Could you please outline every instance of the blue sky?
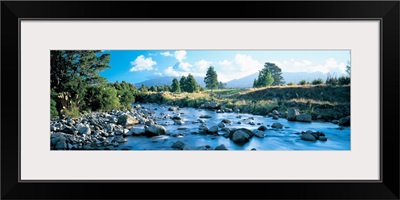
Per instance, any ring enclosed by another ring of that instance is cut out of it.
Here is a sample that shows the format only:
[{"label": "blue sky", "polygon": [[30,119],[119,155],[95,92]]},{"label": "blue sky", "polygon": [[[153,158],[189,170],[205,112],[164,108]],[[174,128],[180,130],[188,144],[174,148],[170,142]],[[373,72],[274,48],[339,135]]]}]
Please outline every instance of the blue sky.
[{"label": "blue sky", "polygon": [[131,83],[138,83],[155,77],[172,76],[180,77],[183,75],[187,76],[190,73],[195,76],[205,76],[207,69],[210,65],[213,65],[218,75],[218,80],[224,82],[244,77],[257,72],[262,69],[264,62],[273,62],[285,72],[318,72],[329,73],[338,75],[345,74],[346,65],[350,60],[350,50],[319,50],[315,51],[307,50],[246,50],[239,51],[219,50],[105,50],[102,52],[111,53],[111,58],[110,62],[111,68],[105,70],[99,74],[105,77],[111,82],[119,81],[120,82],[124,80]]}]

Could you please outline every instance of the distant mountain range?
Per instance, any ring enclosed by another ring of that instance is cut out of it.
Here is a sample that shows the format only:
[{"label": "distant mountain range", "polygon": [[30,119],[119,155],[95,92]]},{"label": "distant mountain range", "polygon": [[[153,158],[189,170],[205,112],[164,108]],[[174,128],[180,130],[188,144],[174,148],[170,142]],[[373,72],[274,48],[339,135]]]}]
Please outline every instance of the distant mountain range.
[{"label": "distant mountain range", "polygon": [[[298,83],[299,81],[304,79],[310,82],[315,79],[320,78],[324,80],[325,81],[327,77],[327,75],[321,72],[315,72],[311,73],[303,72],[283,72],[282,75],[286,83],[292,82],[294,83]],[[232,80],[226,83],[228,88],[246,88],[251,87],[253,86],[254,78],[255,80],[258,76],[258,72],[255,73],[238,79],[236,79]],[[171,85],[172,83],[173,78],[177,78],[179,81],[181,77],[157,77],[159,78],[154,78],[141,82],[134,84],[138,87],[139,87],[143,84],[148,87],[162,85]],[[205,87],[204,78],[205,77],[195,77],[196,80],[199,85]]]},{"label": "distant mountain range", "polygon": [[[322,78],[325,82],[327,75],[321,72],[315,72],[311,73],[303,72],[282,72],[282,76],[284,79],[286,83],[293,82],[293,83],[297,83],[301,80],[305,79],[309,82],[317,78]],[[234,88],[243,88],[252,87],[253,85],[254,79],[258,78],[258,72],[255,73],[239,79],[235,79],[228,82],[227,83],[227,87]]]},{"label": "distant mountain range", "polygon": [[[148,87],[154,86],[165,85],[171,85],[172,83],[173,78],[177,78],[179,82],[179,79],[180,81],[181,77],[157,77],[159,78],[154,78],[141,82],[135,84],[138,88],[143,84]],[[205,77],[195,77],[197,83],[201,86],[205,87],[204,78]]]}]

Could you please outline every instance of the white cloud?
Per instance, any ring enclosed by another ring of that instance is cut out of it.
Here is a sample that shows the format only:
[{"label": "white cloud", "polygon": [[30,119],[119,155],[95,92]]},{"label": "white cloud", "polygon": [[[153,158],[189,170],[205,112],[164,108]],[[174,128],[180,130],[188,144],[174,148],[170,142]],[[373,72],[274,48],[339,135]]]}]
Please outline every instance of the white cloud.
[{"label": "white cloud", "polygon": [[236,54],[234,59],[232,60],[224,60],[217,62],[216,66],[220,67],[216,70],[218,74],[218,80],[224,82],[226,82],[235,79],[241,78],[257,72],[262,69],[263,65],[260,61],[253,59],[251,56],[242,54]]},{"label": "white cloud", "polygon": [[168,51],[164,52],[159,53],[163,56],[171,56],[172,58],[173,54],[172,54]]},{"label": "white cloud", "polygon": [[212,62],[211,61],[201,60],[194,63],[194,65],[198,68],[195,70],[202,71],[206,71],[210,66]]},{"label": "white cloud", "polygon": [[279,62],[280,61],[277,61],[273,62],[285,72],[316,72],[329,73],[344,74],[346,69],[346,64],[342,62],[343,63],[340,63],[336,60],[332,58],[328,58],[323,64],[315,64],[309,60],[305,60],[297,61],[293,59],[288,60]]},{"label": "white cloud", "polygon": [[158,72],[157,72],[153,74],[157,76],[162,76],[162,73]]},{"label": "white cloud", "polygon": [[175,51],[174,53],[174,57],[180,62],[182,62],[185,58],[186,60],[186,54],[187,54],[185,50],[181,50],[179,51]]},{"label": "white cloud", "polygon": [[192,65],[190,63],[186,62],[180,62],[179,64],[179,68],[187,72],[191,71],[191,69]]},{"label": "white cloud", "polygon": [[129,71],[131,72],[136,71],[148,70],[152,70],[154,65],[156,65],[158,64],[154,61],[153,61],[151,57],[147,58],[146,59],[143,55],[139,55],[135,60],[130,63],[132,67]]}]

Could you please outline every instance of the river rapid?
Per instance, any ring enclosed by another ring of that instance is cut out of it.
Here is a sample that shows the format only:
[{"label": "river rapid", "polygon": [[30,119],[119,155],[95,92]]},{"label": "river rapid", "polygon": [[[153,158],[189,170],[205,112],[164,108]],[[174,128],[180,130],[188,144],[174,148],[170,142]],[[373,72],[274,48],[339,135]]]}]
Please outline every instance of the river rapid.
[{"label": "river rapid", "polygon": [[[304,122],[289,121],[284,118],[274,119],[270,117],[249,114],[237,113],[217,113],[213,110],[190,108],[181,108],[175,111],[169,111],[167,105],[149,104],[140,104],[141,109],[145,108],[151,115],[156,117],[155,123],[163,125],[167,129],[167,134],[153,137],[139,136],[126,136],[127,142],[121,143],[117,149],[130,150],[177,150],[172,147],[175,142],[180,141],[184,143],[188,150],[199,150],[207,146],[208,149],[213,149],[222,144],[229,150],[350,150],[350,127],[341,127],[336,124],[325,122],[314,121],[310,123]],[[224,132],[219,129],[218,135],[206,134],[199,134],[199,129],[200,123],[197,121],[206,114],[212,118],[202,118],[208,128],[218,125],[222,120],[227,119],[231,121],[231,123],[226,124],[226,128],[245,128],[251,130],[256,130],[262,125],[268,128],[264,133],[265,137],[251,137],[248,142],[242,144],[234,143],[231,139],[221,136]],[[325,134],[327,141],[305,141],[300,139],[300,132],[309,130],[321,132]],[[178,115],[184,123],[181,125],[175,125],[171,117]],[[282,129],[271,128],[272,123],[279,123],[283,125]],[[138,123],[135,127],[144,129],[144,125]]]}]

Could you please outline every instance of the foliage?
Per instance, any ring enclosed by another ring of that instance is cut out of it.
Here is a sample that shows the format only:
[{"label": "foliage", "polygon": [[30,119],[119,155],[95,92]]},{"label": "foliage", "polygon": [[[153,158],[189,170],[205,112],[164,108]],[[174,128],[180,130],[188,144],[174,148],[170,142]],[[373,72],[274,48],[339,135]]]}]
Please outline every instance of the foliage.
[{"label": "foliage", "polygon": [[304,80],[300,80],[298,84],[301,85],[305,85],[309,83],[307,81],[303,79]]},{"label": "foliage", "polygon": [[294,85],[296,84],[294,82],[290,82],[286,84],[289,86]]},{"label": "foliage", "polygon": [[196,92],[198,91],[200,86],[199,86],[194,77],[192,74],[189,74],[186,80],[185,87],[186,85],[186,90],[184,91],[191,93]]},{"label": "foliage", "polygon": [[346,85],[350,84],[351,79],[350,78],[349,76],[342,76],[338,78],[338,84],[341,85]]},{"label": "foliage", "polygon": [[265,74],[266,74],[268,70],[271,74],[273,79],[273,81],[272,85],[274,86],[281,85],[285,84],[284,78],[282,76],[282,72],[281,68],[279,68],[276,64],[267,62],[264,64],[264,68],[262,70],[264,75]]},{"label": "foliage", "polygon": [[221,80],[218,84],[218,89],[224,89],[228,86],[227,85],[226,83],[222,83]]},{"label": "foliage", "polygon": [[253,87],[257,88],[261,87],[270,86],[274,81],[274,77],[273,79],[272,74],[269,70],[265,70],[265,67],[264,69],[259,71],[258,79],[255,79],[253,85]]},{"label": "foliage", "polygon": [[207,71],[206,75],[204,79],[204,83],[206,84],[206,88],[209,89],[211,89],[211,92],[214,89],[218,88],[218,76],[213,66],[210,66]]},{"label": "foliage", "polygon": [[180,84],[180,89],[182,92],[186,92],[187,91],[186,88],[186,77],[184,76],[182,76],[179,82]]},{"label": "foliage", "polygon": [[148,92],[148,91],[147,87],[143,84],[142,83],[140,89],[139,87],[140,92],[145,93],[143,92]]},{"label": "foliage", "polygon": [[171,90],[171,92],[179,92],[181,91],[179,82],[175,77],[172,81]]},{"label": "foliage", "polygon": [[50,60],[51,68],[50,72],[51,80],[50,86],[53,91],[59,95],[52,99],[56,102],[57,110],[59,111],[63,109],[74,111],[77,109],[82,109],[85,105],[84,97],[87,91],[86,90],[89,85],[97,84],[105,82],[105,78],[102,77],[97,73],[109,67],[110,54],[99,51],[66,51],[52,50],[50,53]]},{"label": "foliage", "polygon": [[324,83],[323,79],[319,78],[315,79],[311,82],[311,84],[316,85],[323,84]]},{"label": "foliage", "polygon": [[336,76],[329,74],[328,73],[327,78],[325,82],[326,85],[331,85],[333,86],[338,85],[338,80]]}]

